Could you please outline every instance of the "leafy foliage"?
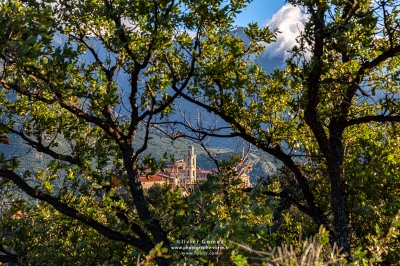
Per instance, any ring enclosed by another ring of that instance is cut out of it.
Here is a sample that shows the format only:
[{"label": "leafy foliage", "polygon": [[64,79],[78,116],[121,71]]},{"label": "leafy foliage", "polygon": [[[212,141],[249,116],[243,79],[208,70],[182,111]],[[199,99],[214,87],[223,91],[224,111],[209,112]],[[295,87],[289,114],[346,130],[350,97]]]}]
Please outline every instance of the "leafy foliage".
[{"label": "leafy foliage", "polygon": [[[396,150],[399,144],[396,136],[400,120],[399,111],[398,83],[400,44],[398,40],[398,3],[394,1],[301,1],[289,1],[308,14],[309,18],[304,24],[304,30],[298,37],[298,45],[292,49],[292,57],[288,59],[286,69],[266,73],[235,49],[218,64],[225,66],[223,76],[215,79],[198,80],[189,93],[182,93],[182,97],[217,115],[230,125],[235,134],[243,138],[282,162],[295,182],[282,190],[272,190],[265,193],[290,203],[313,221],[315,227],[324,226],[330,233],[331,246],[336,242],[350,258],[353,253],[352,245],[367,247],[368,232],[378,225],[389,228],[397,213],[397,171]],[[252,33],[259,33],[258,28],[251,24],[246,34],[256,42],[241,46],[242,51],[254,48],[253,52],[257,54],[259,48]],[[219,45],[230,43],[221,38],[213,41]],[[203,134],[216,135],[215,130],[211,129]],[[208,65],[202,68],[207,70]]]},{"label": "leafy foliage", "polygon": [[[0,146],[17,137],[46,159],[36,168],[23,167],[23,157],[0,154],[0,178],[4,205],[1,218],[2,236],[0,247],[2,260],[34,265],[51,264],[149,264],[168,265],[172,262],[192,264],[231,264],[244,265],[254,263],[253,250],[264,252],[276,245],[286,247],[295,245],[296,255],[308,260],[306,239],[317,235],[317,263],[328,260],[330,252],[319,252],[321,246],[337,247],[349,263],[392,263],[399,260],[398,233],[399,109],[398,85],[400,49],[398,2],[391,0],[379,1],[289,1],[310,15],[284,70],[266,73],[252,60],[265,50],[264,44],[274,41],[278,31],[250,24],[246,30],[248,44],[232,33],[234,16],[249,2],[244,0],[230,1],[129,1],[1,1],[0,6]],[[252,189],[239,189],[236,167],[241,161],[221,162],[219,175],[196,187],[186,196],[183,190],[156,186],[145,192],[140,181],[141,171],[161,169],[169,156],[157,159],[145,153],[153,135],[152,127],[161,125],[174,111],[174,102],[179,97],[217,115],[230,125],[231,133],[225,136],[212,126],[196,128],[188,121],[172,121],[192,130],[201,142],[207,136],[234,137],[239,136],[283,163],[282,172]],[[216,252],[190,255],[174,248],[182,239],[214,245]]]}]

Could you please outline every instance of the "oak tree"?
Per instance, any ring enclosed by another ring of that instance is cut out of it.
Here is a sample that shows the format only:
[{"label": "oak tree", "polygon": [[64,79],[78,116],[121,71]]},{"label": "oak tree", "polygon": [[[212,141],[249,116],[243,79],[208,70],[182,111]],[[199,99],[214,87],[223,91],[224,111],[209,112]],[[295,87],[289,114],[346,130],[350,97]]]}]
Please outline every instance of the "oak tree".
[{"label": "oak tree", "polygon": [[[17,159],[2,157],[0,173],[4,186],[15,186],[28,196],[50,205],[59,212],[89,227],[109,239],[130,245],[148,254],[159,244],[164,248],[170,248],[170,241],[165,230],[148,206],[140,180],[140,168],[157,169],[155,161],[141,156],[148,146],[153,121],[170,113],[173,103],[195,76],[201,75],[199,60],[212,60],[219,55],[219,50],[202,49],[212,38],[231,26],[235,14],[248,1],[161,1],[157,0],[87,1],[29,1],[1,1],[0,6],[0,126],[1,142],[9,144],[4,134],[20,140],[47,159],[47,164],[26,170],[22,163],[18,169]],[[111,186],[114,179],[119,179],[126,191],[123,196]],[[165,257],[157,255],[156,261],[160,265],[170,264]]]},{"label": "oak tree", "polygon": [[[228,32],[209,40],[213,42],[212,48],[204,43],[202,56],[206,57],[216,46],[220,51],[230,51],[217,59],[202,61],[202,75],[194,77],[194,84],[180,96],[217,115],[232,126],[230,136],[239,136],[281,161],[289,169],[300,191],[300,200],[284,191],[265,193],[289,201],[318,225],[324,226],[330,233],[332,245],[337,242],[343,253],[351,254],[354,239],[367,239],[369,235],[363,227],[388,226],[398,211],[398,164],[397,148],[400,113],[399,113],[399,62],[400,62],[399,10],[397,1],[341,0],[340,1],[288,1],[302,10],[308,17],[284,70],[275,69],[273,73],[266,73],[247,56],[246,52],[256,46],[264,45],[256,25],[250,25],[245,31],[250,40],[248,44],[238,41],[234,46]],[[187,124],[184,126],[203,136],[218,136],[215,129],[194,128]],[[374,214],[374,220],[366,219],[366,213],[361,210],[381,209]],[[382,220],[375,215],[389,214]],[[383,209],[390,204],[390,214]]]}]

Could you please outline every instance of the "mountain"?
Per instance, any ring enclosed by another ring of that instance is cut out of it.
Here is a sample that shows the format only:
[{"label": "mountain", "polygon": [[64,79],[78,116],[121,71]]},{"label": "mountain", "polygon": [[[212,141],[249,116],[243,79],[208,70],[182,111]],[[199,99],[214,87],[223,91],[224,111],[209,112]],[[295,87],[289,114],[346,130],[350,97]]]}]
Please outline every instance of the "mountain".
[{"label": "mountain", "polygon": [[[165,152],[172,154],[177,158],[181,158],[186,153],[188,145],[194,145],[198,156],[198,160],[197,165],[204,169],[215,168],[214,162],[208,156],[201,146],[187,139],[178,139],[173,142],[154,129],[152,136],[145,154],[151,154],[156,158],[160,159]],[[13,136],[9,136],[12,145],[0,144],[0,153],[3,152],[7,157],[16,156],[22,162],[20,170],[35,170],[44,167],[51,158],[48,156],[40,154],[28,146],[21,140]],[[261,151],[257,151],[251,153],[248,157],[248,163],[252,164],[252,169],[250,173],[252,184],[260,176],[264,177],[276,173],[276,167],[277,163],[273,161],[272,157]],[[207,144],[211,153],[218,154],[218,159],[223,160],[228,160],[230,156],[237,154],[241,154],[242,141],[238,138],[209,138]],[[227,126],[227,123],[214,115],[203,110],[197,106],[187,101],[182,98],[178,98],[175,104],[185,115],[189,121],[196,121],[196,116],[200,113],[204,120],[210,121],[220,127]],[[259,63],[262,68],[270,73],[277,66],[283,66],[283,59],[278,57],[271,57],[267,52],[260,57],[255,59],[255,62]],[[123,71],[118,72],[118,84],[123,95],[125,88],[129,88],[129,76]],[[107,51],[92,38],[91,43],[99,53],[99,59],[105,60],[112,57],[107,56]],[[232,33],[243,39],[247,44],[249,40],[243,32],[243,28],[239,27]],[[66,42],[66,37],[58,34],[54,41],[54,46],[61,45]],[[94,60],[88,52],[80,57],[80,61],[90,63]],[[181,113],[177,111],[169,116],[170,121],[182,120]],[[143,132],[140,131],[136,139],[137,147],[141,145],[144,136]],[[121,105],[122,116],[130,113],[124,108],[130,104],[125,103]],[[60,145],[59,150],[68,150],[67,146]],[[222,133],[230,133],[229,129]]]},{"label": "mountain", "polygon": [[[176,159],[183,158],[187,151],[188,146],[194,146],[197,157],[197,166],[203,169],[210,169],[216,167],[214,161],[210,158],[205,150],[198,144],[186,139],[179,139],[172,141],[160,133],[153,132],[148,144],[148,148],[142,155],[150,155],[159,160],[161,160],[165,152],[169,155],[173,155]],[[27,170],[34,171],[45,169],[52,158],[45,154],[40,153],[30,147],[22,140],[12,135],[9,135],[10,145],[0,144],[0,153],[4,153],[7,158],[16,157],[20,164],[19,172],[23,172]],[[278,164],[274,162],[272,157],[264,152],[258,150],[249,154],[246,163],[248,163],[253,167],[249,173],[251,178],[251,183],[254,185],[259,177],[266,177],[276,173],[276,168]],[[237,155],[241,155],[242,151],[235,150],[227,148],[216,147],[212,147],[208,150],[213,156],[217,155],[218,160],[229,160],[231,156]],[[134,145],[136,149],[142,145],[144,137],[144,132],[140,131],[137,135]],[[69,147],[64,143],[60,142],[57,152],[67,151]]]}]

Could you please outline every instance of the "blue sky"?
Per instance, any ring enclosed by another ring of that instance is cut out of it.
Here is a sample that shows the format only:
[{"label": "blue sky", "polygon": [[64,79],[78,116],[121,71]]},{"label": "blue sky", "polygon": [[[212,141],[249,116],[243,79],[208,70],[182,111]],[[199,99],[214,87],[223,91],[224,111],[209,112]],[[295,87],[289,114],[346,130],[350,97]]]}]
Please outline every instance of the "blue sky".
[{"label": "blue sky", "polygon": [[262,26],[267,20],[272,18],[273,14],[277,13],[280,8],[286,4],[284,0],[255,0],[249,4],[247,8],[237,15],[236,22],[238,26],[246,26],[250,22],[258,22]]},{"label": "blue sky", "polygon": [[294,45],[297,45],[296,39],[304,28],[304,22],[308,19],[309,15],[304,13],[304,9],[302,9],[298,6],[294,6],[285,2],[284,0],[255,0],[249,4],[247,8],[237,15],[236,24],[238,26],[246,26],[250,22],[258,22],[260,27],[268,26],[272,30],[277,29],[281,32],[277,36],[276,42],[266,45],[267,52],[263,55],[269,59],[281,59],[283,64],[287,58],[291,56],[290,52]]}]

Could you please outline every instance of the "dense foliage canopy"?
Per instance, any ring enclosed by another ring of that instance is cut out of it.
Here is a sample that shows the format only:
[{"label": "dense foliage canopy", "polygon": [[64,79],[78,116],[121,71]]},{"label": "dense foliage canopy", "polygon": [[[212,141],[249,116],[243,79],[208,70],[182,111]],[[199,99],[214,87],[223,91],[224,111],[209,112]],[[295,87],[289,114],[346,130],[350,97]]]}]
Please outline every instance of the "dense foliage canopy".
[{"label": "dense foliage canopy", "polygon": [[[393,240],[398,233],[399,189],[399,103],[400,19],[396,0],[375,1],[368,0],[288,1],[309,15],[285,69],[266,74],[254,61],[279,32],[250,23],[244,31],[250,41],[246,42],[233,33],[234,16],[248,1],[183,0],[179,1],[108,1],[66,1],[62,0],[28,1],[3,0],[0,4],[0,148],[18,138],[47,159],[46,163],[30,169],[25,168],[23,154],[0,155],[2,192],[0,260],[32,265],[82,264],[131,265],[154,263],[165,265],[172,263],[244,264],[275,259],[271,247],[293,243],[296,252],[308,257],[310,236],[320,260],[345,260],[337,253],[343,253],[348,261],[371,263],[377,261],[395,262],[399,260],[399,243]],[[198,120],[197,126],[186,119],[172,122],[180,127],[175,137],[192,136],[203,142],[205,136],[240,137],[284,163],[280,173],[263,180],[253,189],[240,189],[234,177],[243,161],[234,157],[231,162],[219,162],[220,174],[197,186],[190,196],[169,187],[154,187],[144,192],[139,177],[143,169],[154,170],[161,168],[165,162],[143,155],[154,132],[151,127],[161,128],[172,123],[168,119],[179,97],[219,116],[230,125],[229,135]],[[177,250],[182,240],[211,242],[225,249],[193,255]],[[279,260],[291,259],[294,254],[281,252]]]},{"label": "dense foliage canopy", "polygon": [[[298,191],[294,193],[281,192],[279,196],[289,201],[317,224],[325,227],[330,233],[332,243],[337,242],[344,253],[350,254],[353,246],[369,242],[375,229],[382,226],[387,231],[399,209],[398,203],[398,159],[397,152],[399,144],[399,68],[400,52],[398,3],[394,1],[289,1],[294,5],[298,5],[309,16],[299,37],[285,70],[278,70],[268,75],[256,66],[237,67],[207,84],[202,84],[203,90],[194,89],[190,91],[199,98],[193,98],[190,94],[182,95],[187,99],[218,115],[230,124],[235,132],[254,145],[281,160],[291,174],[285,178],[294,178]],[[243,62],[238,57],[229,62]]]}]

